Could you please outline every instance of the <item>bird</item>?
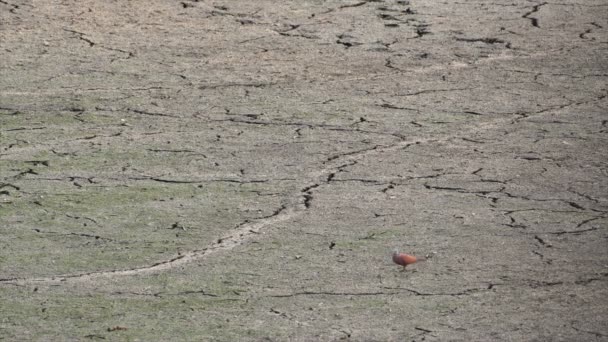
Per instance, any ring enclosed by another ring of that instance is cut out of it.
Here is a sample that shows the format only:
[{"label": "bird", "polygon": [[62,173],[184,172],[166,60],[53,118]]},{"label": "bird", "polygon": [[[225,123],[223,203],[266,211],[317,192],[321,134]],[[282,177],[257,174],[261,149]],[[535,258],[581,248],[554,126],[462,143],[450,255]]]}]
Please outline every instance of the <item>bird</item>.
[{"label": "bird", "polygon": [[417,262],[418,258],[412,255],[411,255],[404,253],[400,253],[399,251],[395,250],[394,250],[392,254],[392,259],[396,264],[401,265],[403,266],[403,270],[405,270],[406,266]]}]

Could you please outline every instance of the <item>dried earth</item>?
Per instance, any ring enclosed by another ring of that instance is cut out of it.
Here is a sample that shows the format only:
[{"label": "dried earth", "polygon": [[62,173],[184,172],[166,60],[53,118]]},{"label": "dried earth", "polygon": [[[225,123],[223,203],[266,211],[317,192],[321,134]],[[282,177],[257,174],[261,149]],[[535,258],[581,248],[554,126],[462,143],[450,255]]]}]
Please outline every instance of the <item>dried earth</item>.
[{"label": "dried earth", "polygon": [[[602,341],[608,340],[608,4],[603,0],[486,2],[482,1],[393,0],[311,1],[232,0],[34,1],[0,0],[0,339],[13,341],[106,340],[153,341],[285,341]],[[430,258],[403,271],[389,260],[392,248]]]}]

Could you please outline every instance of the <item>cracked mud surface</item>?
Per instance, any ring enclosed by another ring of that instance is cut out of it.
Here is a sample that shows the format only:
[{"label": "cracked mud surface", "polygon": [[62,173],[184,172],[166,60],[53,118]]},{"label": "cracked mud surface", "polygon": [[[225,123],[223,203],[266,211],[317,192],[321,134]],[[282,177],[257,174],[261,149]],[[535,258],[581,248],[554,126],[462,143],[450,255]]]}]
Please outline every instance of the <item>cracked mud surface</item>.
[{"label": "cracked mud surface", "polygon": [[[608,185],[607,8],[603,1],[515,1],[507,3],[369,0],[357,1],[37,1],[0,0],[0,337],[9,340],[338,340],[371,341],[604,340],[608,338]],[[420,256],[432,256],[403,272],[389,261],[392,247]]]}]

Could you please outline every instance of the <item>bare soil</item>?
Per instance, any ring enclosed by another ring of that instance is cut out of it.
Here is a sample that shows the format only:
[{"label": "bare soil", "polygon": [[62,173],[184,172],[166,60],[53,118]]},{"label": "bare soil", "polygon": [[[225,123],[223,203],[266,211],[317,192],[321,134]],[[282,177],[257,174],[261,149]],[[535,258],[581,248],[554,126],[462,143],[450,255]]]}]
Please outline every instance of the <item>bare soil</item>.
[{"label": "bare soil", "polygon": [[[608,339],[608,66],[608,5],[603,1],[512,1],[508,2],[411,0],[311,1],[232,0],[34,1],[0,0],[0,338],[9,341],[286,341],[604,341]],[[390,260],[393,247],[428,260],[401,269]]]}]

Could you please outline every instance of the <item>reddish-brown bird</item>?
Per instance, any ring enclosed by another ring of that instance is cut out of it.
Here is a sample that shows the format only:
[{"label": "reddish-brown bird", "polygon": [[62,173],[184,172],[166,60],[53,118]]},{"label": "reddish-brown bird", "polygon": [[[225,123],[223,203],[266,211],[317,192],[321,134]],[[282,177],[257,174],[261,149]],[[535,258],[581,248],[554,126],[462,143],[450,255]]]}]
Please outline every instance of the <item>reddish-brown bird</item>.
[{"label": "reddish-brown bird", "polygon": [[417,262],[418,258],[412,255],[401,253],[395,250],[392,255],[392,259],[396,264],[404,266],[403,270],[405,270],[406,266]]}]

